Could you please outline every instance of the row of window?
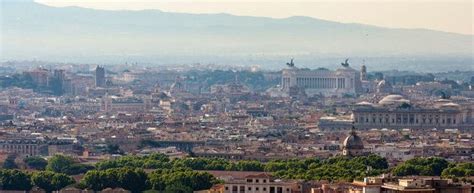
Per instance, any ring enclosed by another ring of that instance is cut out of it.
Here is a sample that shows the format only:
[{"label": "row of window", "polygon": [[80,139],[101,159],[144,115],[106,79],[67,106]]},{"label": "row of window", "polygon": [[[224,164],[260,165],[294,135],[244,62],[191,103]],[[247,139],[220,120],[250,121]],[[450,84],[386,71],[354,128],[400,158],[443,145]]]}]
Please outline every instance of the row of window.
[{"label": "row of window", "polygon": [[[445,124],[449,125],[452,124],[456,124],[456,119],[446,118],[448,119],[442,119],[440,120],[439,118],[431,119],[426,119],[424,118],[419,121],[419,119],[415,119],[409,118],[411,119],[402,118],[404,119],[398,118],[396,119],[392,118],[391,121],[391,123],[416,124],[420,123],[427,124]],[[357,120],[356,118],[355,123],[390,123],[390,122],[389,118],[384,118],[386,119],[381,118],[377,119],[376,118],[372,118],[371,122],[370,122],[368,118],[365,118],[365,121],[363,116],[359,118],[361,119]]]},{"label": "row of window", "polygon": [[[253,180],[255,179],[247,179],[246,181],[249,183],[253,183],[253,182],[258,183],[261,181],[258,179]],[[267,179],[262,179],[262,182],[265,183],[267,182]]]},{"label": "row of window", "polygon": [[343,78],[297,78],[296,80],[298,86],[306,88],[346,88],[345,81],[345,79]]},{"label": "row of window", "polygon": [[[269,190],[270,193],[283,193],[283,187],[267,187],[269,188],[265,187],[254,187],[248,186],[246,190],[245,187],[246,186],[232,186],[232,193],[245,193],[247,189],[247,191],[261,191],[265,192],[268,190]],[[286,193],[288,193],[290,192],[290,188],[286,188]],[[226,185],[225,190],[228,191],[229,189],[228,185],[227,187]]]},{"label": "row of window", "polygon": [[2,147],[2,149],[35,149],[38,147],[35,145],[13,145],[3,144]]},{"label": "row of window", "polygon": [[401,124],[399,123],[408,124],[416,124],[420,123],[425,124],[448,124],[448,125],[452,124],[456,124],[456,118],[451,119],[453,118],[440,119],[438,115],[436,115],[433,119],[431,115],[427,118],[424,114],[420,119],[414,117],[416,116],[412,114],[408,115],[404,114],[405,115],[397,114],[394,118],[390,119],[388,114],[386,114],[384,118],[381,114],[378,118],[374,114],[370,120],[369,117],[360,116],[358,119],[356,117],[355,122],[358,123],[396,123]]}]

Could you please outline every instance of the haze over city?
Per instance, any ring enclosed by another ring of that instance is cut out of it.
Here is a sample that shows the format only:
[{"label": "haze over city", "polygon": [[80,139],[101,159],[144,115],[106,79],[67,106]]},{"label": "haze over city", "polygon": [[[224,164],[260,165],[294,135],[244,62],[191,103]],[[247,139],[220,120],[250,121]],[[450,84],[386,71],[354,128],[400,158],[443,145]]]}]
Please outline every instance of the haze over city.
[{"label": "haze over city", "polygon": [[[299,65],[313,68],[318,66],[334,68],[333,64],[347,57],[351,58],[358,66],[361,62],[377,70],[393,69],[401,65],[410,70],[430,69],[434,71],[463,68],[471,63],[473,54],[472,17],[471,1],[439,2],[428,2],[384,1],[376,3],[351,1],[321,2],[303,2],[299,3],[281,2],[272,3],[271,7],[265,9],[266,2],[238,2],[228,1],[216,3],[201,1],[186,2],[148,1],[139,1],[132,3],[125,1],[36,1],[3,1],[2,6],[3,38],[1,57],[2,61],[23,59],[55,62],[96,63],[114,64],[127,63],[138,63],[150,65],[189,64],[196,63],[230,65],[257,65],[267,69],[274,69],[290,58],[296,58]],[[121,24],[116,23],[116,18],[121,18]],[[133,40],[125,37],[134,36]]]},{"label": "haze over city", "polygon": [[309,1],[226,0],[217,1],[196,0],[3,0],[0,4],[0,193],[310,193],[472,193],[474,177],[474,65],[472,1],[379,0],[375,1],[357,0]]}]

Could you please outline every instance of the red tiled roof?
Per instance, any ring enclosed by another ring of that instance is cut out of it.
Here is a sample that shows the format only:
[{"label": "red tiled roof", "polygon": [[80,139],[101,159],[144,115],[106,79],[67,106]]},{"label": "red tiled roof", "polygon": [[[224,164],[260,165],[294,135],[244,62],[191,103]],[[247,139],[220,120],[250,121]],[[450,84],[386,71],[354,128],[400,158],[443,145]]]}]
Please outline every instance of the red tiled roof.
[{"label": "red tiled roof", "polygon": [[246,176],[246,178],[271,178],[271,175],[268,173],[258,173],[260,174],[255,174]]}]

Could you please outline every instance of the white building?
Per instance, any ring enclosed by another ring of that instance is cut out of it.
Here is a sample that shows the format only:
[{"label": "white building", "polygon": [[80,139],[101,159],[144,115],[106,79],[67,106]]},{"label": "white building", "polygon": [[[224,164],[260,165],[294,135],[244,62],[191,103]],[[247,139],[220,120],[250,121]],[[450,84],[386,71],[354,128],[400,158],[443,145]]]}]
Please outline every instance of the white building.
[{"label": "white building", "polygon": [[468,128],[472,126],[474,118],[472,104],[459,105],[449,100],[443,99],[435,101],[424,101],[430,104],[415,104],[401,95],[388,95],[375,104],[367,102],[362,102],[355,105],[353,111],[353,119],[357,128],[371,129],[374,128],[388,128],[392,129],[409,128]]},{"label": "white building", "polygon": [[362,87],[360,77],[360,72],[348,66],[344,66],[334,71],[323,69],[318,69],[314,70],[306,69],[301,69],[294,67],[282,70],[282,81],[281,83],[283,91],[290,93],[290,88],[295,87],[304,89],[307,96],[321,95],[328,96],[333,96],[354,95],[362,90]]},{"label": "white building", "polygon": [[236,179],[225,182],[224,187],[224,192],[227,193],[287,193],[302,192],[302,185],[294,181],[285,181],[273,179],[272,177],[264,173],[260,174],[246,176],[245,179],[240,180]]},{"label": "white building", "polygon": [[101,104],[101,110],[107,112],[143,112],[150,109],[151,107],[151,99],[149,98],[124,97],[107,96],[105,96]]}]

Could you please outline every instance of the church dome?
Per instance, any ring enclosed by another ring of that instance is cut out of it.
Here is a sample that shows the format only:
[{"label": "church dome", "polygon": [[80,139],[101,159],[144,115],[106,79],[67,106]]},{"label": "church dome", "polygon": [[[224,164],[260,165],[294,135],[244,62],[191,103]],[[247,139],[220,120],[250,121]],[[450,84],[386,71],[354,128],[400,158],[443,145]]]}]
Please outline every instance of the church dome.
[{"label": "church dome", "polygon": [[446,103],[453,102],[451,100],[447,99],[439,99],[435,101],[438,103]]},{"label": "church dome", "polygon": [[370,109],[376,106],[374,104],[369,102],[364,101],[362,102],[356,103],[354,106],[354,108],[359,109]]},{"label": "church dome", "polygon": [[411,102],[403,97],[404,96],[398,95],[388,95],[379,101],[379,104],[386,105],[400,105],[404,103],[410,104],[409,103]]},{"label": "church dome", "polygon": [[357,135],[355,131],[352,131],[348,137],[344,140],[343,145],[344,149],[351,150],[359,150],[364,149],[364,146],[361,138]]},{"label": "church dome", "polygon": [[372,106],[375,104],[365,101],[363,101],[358,103],[355,105],[362,106]]},{"label": "church dome", "polygon": [[452,102],[448,102],[450,103],[447,103],[440,105],[441,108],[446,109],[451,109],[455,110],[460,108],[460,105]]}]

